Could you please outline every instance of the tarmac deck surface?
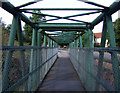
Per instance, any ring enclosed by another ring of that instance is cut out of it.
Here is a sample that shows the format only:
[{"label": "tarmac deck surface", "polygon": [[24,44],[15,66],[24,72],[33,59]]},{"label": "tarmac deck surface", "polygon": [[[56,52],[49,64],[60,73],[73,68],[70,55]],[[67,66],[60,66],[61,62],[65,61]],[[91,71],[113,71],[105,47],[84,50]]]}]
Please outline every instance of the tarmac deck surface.
[{"label": "tarmac deck surface", "polygon": [[67,51],[65,50],[60,50],[58,54],[59,57],[53,66],[50,71],[47,75],[40,88],[39,87],[39,91],[85,91],[77,74],[77,73],[73,67],[73,66],[69,58],[69,55]]}]

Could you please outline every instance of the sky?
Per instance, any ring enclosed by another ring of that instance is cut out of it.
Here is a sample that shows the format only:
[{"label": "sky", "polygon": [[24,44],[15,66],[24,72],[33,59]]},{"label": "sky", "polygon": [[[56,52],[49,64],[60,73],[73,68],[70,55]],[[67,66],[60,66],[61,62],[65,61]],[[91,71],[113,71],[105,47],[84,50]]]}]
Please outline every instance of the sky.
[{"label": "sky", "polygon": [[[100,8],[98,7],[84,3],[78,0],[43,0],[41,1],[40,1],[37,3],[30,5],[24,8]],[[54,15],[58,16],[62,16],[62,17],[71,15],[84,13],[89,12],[91,11],[41,11],[42,13]],[[1,18],[2,16],[2,20],[7,24],[11,24],[12,22],[12,18],[13,16],[9,13],[1,8],[0,9],[0,13],[3,13],[1,14],[0,15]],[[79,20],[91,22],[101,14],[99,12],[98,14],[94,14],[90,15],[82,16],[74,18],[74,19],[78,19]],[[109,6],[116,0],[89,0],[96,3],[101,4],[105,6]],[[31,1],[34,1],[32,0],[7,0],[12,3],[15,7]],[[61,19],[63,20],[51,21],[50,20],[50,24],[51,22],[54,23],[74,23],[76,22],[72,21]],[[93,32],[98,33],[96,32],[101,32],[102,30],[102,21],[101,23],[94,27]],[[118,12],[117,12],[111,16],[113,17],[112,18],[113,22],[118,18]],[[51,17],[46,17],[46,19],[54,19]],[[30,16],[32,15],[29,14],[24,14],[29,17]],[[22,26],[24,26],[24,22],[22,22]]]}]

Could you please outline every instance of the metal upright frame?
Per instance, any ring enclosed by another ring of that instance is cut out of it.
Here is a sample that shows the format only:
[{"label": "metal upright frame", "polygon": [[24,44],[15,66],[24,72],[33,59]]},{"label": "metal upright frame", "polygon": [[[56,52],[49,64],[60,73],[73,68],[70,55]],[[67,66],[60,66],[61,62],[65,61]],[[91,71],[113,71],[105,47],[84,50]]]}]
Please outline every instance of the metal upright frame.
[{"label": "metal upright frame", "polygon": [[[67,44],[72,48],[74,45],[74,49],[75,48],[79,46],[81,48],[85,47],[89,48],[93,48],[93,44],[92,37],[93,32],[92,31],[94,27],[102,21],[103,21],[103,27],[101,43],[101,47],[105,47],[106,35],[108,30],[110,45],[111,48],[116,48],[115,34],[114,31],[111,15],[118,11],[120,8],[120,1],[116,2],[113,2],[109,7],[89,1],[85,0],[77,0],[92,5],[99,7],[100,8],[22,8],[24,7],[38,2],[42,0],[35,0],[37,1],[32,1],[24,4],[17,7],[13,6],[10,2],[2,2],[2,8],[13,15],[12,27],[11,28],[9,39],[8,46],[14,46],[14,44],[16,33],[18,36],[19,46],[24,46],[21,25],[21,20],[28,24],[29,25],[33,28],[32,41],[32,45],[30,46],[37,47],[35,46],[41,47],[42,45],[41,34],[45,35],[44,36],[44,39],[43,46],[47,48],[47,42],[49,47],[58,47],[58,45],[62,45]],[[10,64],[11,64],[12,51],[9,50],[6,55],[4,66],[2,82],[2,91],[6,91],[8,89],[9,83]],[[119,64],[118,60],[117,53],[118,52],[115,51],[111,52],[112,58],[112,63],[113,71],[115,82],[114,81],[115,89],[120,91],[120,75]],[[60,11],[58,10],[69,11],[73,10],[72,11],[76,10],[81,11],[95,11],[93,12],[88,12],[80,14],[65,16],[64,17],[48,14],[32,12],[35,10],[49,10],[55,10]],[[39,55],[40,51],[39,50],[31,49],[30,67],[29,72],[32,73],[35,69],[40,67],[40,62],[35,60],[40,60],[38,56],[37,58],[35,57]],[[33,21],[23,14],[23,13],[27,13],[44,16],[54,17],[53,19],[43,20],[42,22],[38,22],[34,23]],[[85,22],[87,21],[73,19],[73,16],[75,19],[75,17],[87,15],[88,16],[92,14],[96,14],[97,13],[101,13],[96,19],[91,22]],[[38,78],[36,78],[40,76],[40,74],[35,73],[29,76],[28,85],[28,90],[31,91],[36,89],[32,83],[33,82],[37,82]],[[104,52],[100,52],[99,59],[97,74],[98,79],[100,79],[101,75],[101,71],[103,64],[103,62]],[[95,84],[94,80],[89,77],[85,77],[86,80],[91,79],[91,82],[87,82],[87,83],[91,83],[91,86],[87,86],[86,89],[91,90],[96,90],[100,87],[97,84],[95,89]],[[21,66],[23,69],[22,73],[23,77],[26,74],[25,69],[24,61],[25,59],[25,55],[22,49],[21,51]],[[73,21],[79,23],[46,23],[49,21],[59,20],[60,19],[64,19]],[[87,67],[89,67],[85,69],[89,69],[92,74],[94,74],[93,68],[94,69],[93,63],[89,64],[86,63]],[[88,61],[93,62],[93,52],[92,49],[89,53],[90,58],[86,62]],[[49,33],[46,33],[46,31],[61,31],[60,33],[56,33],[53,35]],[[82,35],[85,34],[85,43],[83,47],[82,40]],[[73,46],[73,42],[74,40],[74,44]],[[86,56],[87,58],[87,54],[86,52]]]}]

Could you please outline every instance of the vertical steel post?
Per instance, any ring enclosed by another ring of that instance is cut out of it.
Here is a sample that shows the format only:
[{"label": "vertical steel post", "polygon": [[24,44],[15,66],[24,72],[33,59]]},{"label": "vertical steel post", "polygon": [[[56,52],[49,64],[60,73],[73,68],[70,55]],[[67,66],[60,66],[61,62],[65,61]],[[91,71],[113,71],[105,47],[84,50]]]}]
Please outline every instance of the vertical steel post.
[{"label": "vertical steel post", "polygon": [[71,47],[73,47],[73,41],[71,44]]},{"label": "vertical steel post", "polygon": [[76,47],[76,40],[74,40],[74,47]]},{"label": "vertical steel post", "polygon": [[[99,55],[99,59],[97,73],[97,77],[100,79],[102,73],[103,61],[104,56],[104,52],[101,51]],[[104,47],[105,47],[106,40],[107,28],[106,19],[104,19],[103,27],[101,41],[101,45],[99,46]],[[99,86],[97,82],[96,83],[96,89],[95,87],[96,91],[99,91]]]},{"label": "vertical steel post", "polygon": [[82,36],[80,34],[80,48],[82,48],[83,47],[82,42]]},{"label": "vertical steel post", "polygon": [[[44,73],[43,78],[45,76],[47,69],[46,71],[47,67],[47,63],[43,65],[43,69]],[[43,42],[44,47],[47,47],[47,36],[44,35],[44,44]],[[47,49],[44,49],[44,54],[46,54],[42,57],[45,59],[44,61],[48,60],[47,59]]]},{"label": "vertical steel post", "polygon": [[47,38],[44,34],[44,44],[43,42],[44,47],[47,47]]},{"label": "vertical steel post", "polygon": [[[4,91],[8,89],[9,83],[9,77],[10,67],[12,55],[12,51],[8,51],[6,55],[5,60],[4,67],[2,75],[2,91]],[[13,18],[12,25],[9,38],[8,45],[9,46],[14,46],[14,42],[16,34],[18,21],[18,15],[14,15]]]},{"label": "vertical steel post", "polygon": [[53,41],[51,39],[51,47],[53,47]]},{"label": "vertical steel post", "polygon": [[42,29],[39,29],[38,31],[37,42],[37,46],[40,47],[42,46],[42,39],[41,41],[42,36],[41,33]]},{"label": "vertical steel post", "polygon": [[56,43],[56,47],[58,48],[58,43]]},{"label": "vertical steel post", "polygon": [[55,42],[53,40],[53,47],[55,47],[55,43],[54,45]]},{"label": "vertical steel post", "polygon": [[[30,64],[29,72],[32,72],[36,67],[36,50],[35,49],[31,49],[31,53]],[[35,81],[36,77],[35,79],[35,72],[33,75],[29,76],[28,89],[28,91],[34,91],[35,85],[36,87]],[[32,40],[32,46],[36,46],[37,44],[36,40],[37,42],[37,29],[35,28],[33,29]],[[33,89],[33,87],[34,87],[34,88]]]},{"label": "vertical steel post", "polygon": [[54,40],[54,47],[57,47],[57,44]]},{"label": "vertical steel post", "polygon": [[[41,33],[42,29],[39,29],[37,33],[37,46],[40,47],[41,47],[42,43],[41,37]],[[41,64],[41,56],[40,52],[41,54],[41,49],[38,48],[37,51],[37,66],[38,68]],[[40,79],[41,75],[40,77],[41,73],[40,75],[41,71],[40,73],[41,69],[40,67],[37,72],[37,78],[36,82],[37,86],[36,89],[38,87],[41,81],[41,77]]]},{"label": "vertical steel post", "polygon": [[[27,71],[25,61],[25,52],[24,54],[25,51],[24,50],[20,50],[20,64],[22,72],[22,77],[24,77],[27,72],[25,71]],[[17,28],[17,33],[19,44],[19,46],[24,46],[23,39],[22,29],[21,26],[22,28],[21,23],[21,17],[19,16]],[[25,82],[22,89],[24,91],[28,90],[27,89],[27,82]]]},{"label": "vertical steel post", "polygon": [[69,48],[71,48],[71,43],[69,43]]},{"label": "vertical steel post", "polygon": [[77,38],[76,43],[76,47],[80,46],[78,44],[79,42]]},{"label": "vertical steel post", "polygon": [[[21,18],[19,17],[17,28],[17,37],[18,35],[19,46],[24,46],[23,42],[23,38],[21,24]],[[24,68],[26,68],[25,63],[25,57],[24,50],[20,50],[20,62],[22,71],[22,75],[23,77],[26,73],[26,69]]]},{"label": "vertical steel post", "polygon": [[[114,81],[115,89],[116,91],[120,91],[120,76],[119,63],[118,61],[117,52],[113,51],[111,54],[112,62],[113,73],[114,77]],[[115,34],[114,31],[112,20],[111,16],[107,16],[106,14],[106,18],[108,33],[109,35],[110,47],[115,48],[116,48]]]},{"label": "vertical steel post", "polygon": [[78,50],[79,44],[78,46],[79,40],[77,38],[76,43],[77,52],[76,50],[77,55],[76,53],[77,60],[76,67],[77,69],[79,65],[79,48]]},{"label": "vertical steel post", "polygon": [[48,37],[48,47],[50,47],[50,39]]},{"label": "vertical steel post", "polygon": [[[92,74],[94,75],[95,74],[94,69],[94,61],[93,50],[85,50],[85,67],[84,65],[85,70],[86,70]],[[85,82],[87,92],[88,91],[94,91],[95,89],[95,82],[94,78],[90,77],[88,73],[84,72],[86,73],[84,79],[85,77]],[[89,28],[87,32],[85,35],[85,47],[93,48],[93,33]]]}]

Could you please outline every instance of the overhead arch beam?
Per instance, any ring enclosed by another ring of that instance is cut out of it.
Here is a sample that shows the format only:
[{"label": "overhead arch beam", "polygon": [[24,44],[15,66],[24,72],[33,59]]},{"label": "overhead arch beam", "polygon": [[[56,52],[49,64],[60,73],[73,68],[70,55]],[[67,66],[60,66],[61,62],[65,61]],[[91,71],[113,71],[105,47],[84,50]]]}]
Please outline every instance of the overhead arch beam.
[{"label": "overhead arch beam", "polygon": [[50,31],[52,29],[55,31],[61,31],[65,29],[66,30],[72,29],[74,32],[74,29],[78,29],[78,30],[82,29],[86,29],[86,25],[82,25],[78,23],[40,23],[38,27],[42,29],[48,31],[46,30]]},{"label": "overhead arch beam", "polygon": [[103,11],[95,11],[97,12],[92,12],[80,14],[73,15],[64,17],[64,18],[68,18],[73,17],[82,16],[87,15],[94,14],[102,12]]},{"label": "overhead arch beam", "polygon": [[48,37],[57,43],[58,43],[55,39],[48,35],[44,32],[42,31],[41,33]]},{"label": "overhead arch beam", "polygon": [[89,22],[87,22],[79,20],[67,18],[61,17],[63,18],[57,18],[45,20],[44,20],[40,22],[45,22],[57,20],[64,19],[73,21],[77,22],[81,22],[81,24],[89,24]]},{"label": "overhead arch beam", "polygon": [[87,15],[94,14],[102,12],[103,11],[98,11],[86,13],[73,15],[69,16],[62,17],[53,15],[41,13],[32,12],[28,11],[22,11],[25,13],[29,13],[38,15],[45,16],[53,17],[60,18],[69,19],[67,18],[74,17]]},{"label": "overhead arch beam", "polygon": [[74,31],[81,32],[82,32],[86,29],[77,29],[65,28],[42,28],[46,31],[51,31],[49,32],[58,31],[62,31],[69,32],[67,31],[71,32],[69,31],[76,32]]},{"label": "overhead arch beam", "polygon": [[35,0],[30,2],[29,2],[22,5],[15,7],[17,8],[21,8],[32,4],[36,3],[40,1],[43,1],[41,0]]},{"label": "overhead arch beam", "polygon": [[22,13],[21,13],[16,9],[15,8],[10,2],[2,2],[2,8],[13,15],[20,15],[22,20],[23,21],[33,27],[35,27],[35,26],[31,19],[30,19]]},{"label": "overhead arch beam", "polygon": [[79,0],[77,1],[81,1],[88,4],[94,5],[98,7],[107,8],[107,7],[100,4],[97,4],[97,3],[86,0]]},{"label": "overhead arch beam", "polygon": [[100,15],[94,20],[92,21],[94,22],[92,22],[90,27],[92,28],[96,25],[100,23],[102,20],[103,22],[104,13],[108,15],[111,15],[118,11],[120,8],[120,1],[116,2],[115,1],[112,5],[111,4],[109,8],[105,9],[103,13]]},{"label": "overhead arch beam", "polygon": [[43,16],[47,16],[51,17],[62,18],[59,16],[51,15],[47,14],[39,13],[26,11],[22,11],[25,13],[29,13],[39,15]]},{"label": "overhead arch beam", "polygon": [[82,10],[87,11],[90,10],[88,11],[98,10],[102,10],[104,9],[96,8],[24,8],[19,10],[22,10],[20,11],[29,10]]}]

